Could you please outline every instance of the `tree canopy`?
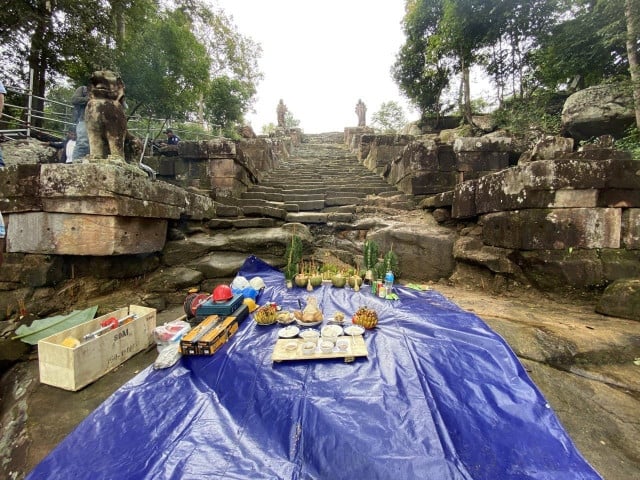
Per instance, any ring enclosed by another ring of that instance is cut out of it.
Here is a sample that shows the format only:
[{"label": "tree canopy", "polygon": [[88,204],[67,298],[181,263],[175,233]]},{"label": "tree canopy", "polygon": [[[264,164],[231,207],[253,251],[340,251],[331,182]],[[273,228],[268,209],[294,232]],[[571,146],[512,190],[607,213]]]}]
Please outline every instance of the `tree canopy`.
[{"label": "tree canopy", "polygon": [[462,112],[468,123],[471,119],[471,93],[468,72],[470,67],[480,68],[491,77],[497,102],[501,104],[505,97],[522,98],[539,89],[555,90],[565,88],[574,78],[579,78],[584,86],[596,84],[610,78],[629,77],[628,49],[625,49],[625,4],[639,5],[637,0],[406,0],[404,22],[405,41],[397,55],[392,71],[393,76],[402,91],[422,113],[423,117],[438,115],[443,107],[442,94],[456,78],[460,80],[459,98]]},{"label": "tree canopy", "polygon": [[[262,49],[249,38],[239,33],[229,17],[222,10],[213,10],[205,0],[176,0],[170,3],[153,0],[87,0],[83,2],[68,0],[26,0],[10,3],[0,11],[0,24],[13,26],[0,30],[0,52],[6,60],[0,66],[0,73],[11,85],[28,88],[30,71],[34,77],[34,94],[44,97],[51,87],[69,80],[76,85],[85,84],[93,71],[106,68],[119,72],[125,83],[129,107],[144,115],[166,118],[204,120],[227,127],[241,120],[250,107],[262,74],[257,67]],[[202,104],[207,100],[216,103],[215,109]]]}]

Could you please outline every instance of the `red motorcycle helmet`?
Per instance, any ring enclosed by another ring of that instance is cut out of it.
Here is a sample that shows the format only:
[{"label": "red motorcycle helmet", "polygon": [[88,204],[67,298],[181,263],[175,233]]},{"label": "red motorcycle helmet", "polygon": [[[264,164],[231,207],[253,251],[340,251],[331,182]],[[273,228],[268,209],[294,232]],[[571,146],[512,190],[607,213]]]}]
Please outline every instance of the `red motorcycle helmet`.
[{"label": "red motorcycle helmet", "polygon": [[212,295],[214,302],[225,302],[233,298],[233,294],[231,288],[227,285],[219,285],[214,288]]}]

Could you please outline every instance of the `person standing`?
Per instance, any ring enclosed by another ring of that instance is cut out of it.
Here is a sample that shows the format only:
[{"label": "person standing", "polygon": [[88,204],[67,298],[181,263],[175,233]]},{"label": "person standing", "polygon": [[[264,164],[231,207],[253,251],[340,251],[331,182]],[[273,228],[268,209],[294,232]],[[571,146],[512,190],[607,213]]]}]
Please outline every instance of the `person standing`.
[{"label": "person standing", "polygon": [[[6,91],[4,87],[2,82],[0,80],[0,117],[1,117],[4,105],[4,99],[7,92]],[[2,150],[0,147],[0,169],[4,168],[5,166],[4,160],[3,159]]]},{"label": "person standing", "polygon": [[71,102],[74,108],[73,111],[73,122],[76,123],[76,143],[73,152],[72,161],[75,163],[90,153],[89,148],[89,142],[87,129],[85,119],[85,111],[87,103],[89,99],[88,93],[88,89],[85,85],[81,87],[77,88],[72,97]]}]

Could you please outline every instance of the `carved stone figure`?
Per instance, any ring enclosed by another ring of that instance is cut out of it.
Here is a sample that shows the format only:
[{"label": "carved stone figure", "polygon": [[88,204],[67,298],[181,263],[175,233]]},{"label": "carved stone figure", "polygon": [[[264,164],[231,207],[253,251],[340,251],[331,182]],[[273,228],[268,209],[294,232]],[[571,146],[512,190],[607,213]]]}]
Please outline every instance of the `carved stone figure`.
[{"label": "carved stone figure", "polygon": [[358,127],[362,127],[366,126],[366,105],[361,101],[363,100],[359,99],[357,104],[356,105],[355,111],[358,116]]},{"label": "carved stone figure", "polygon": [[277,115],[278,127],[283,128],[285,128],[285,115],[287,111],[288,111],[286,106],[284,104],[282,99],[281,98],[277,107]]},{"label": "carved stone figure", "polygon": [[124,161],[125,157],[124,148],[125,139],[127,135],[127,121],[124,109],[124,84],[121,78],[111,71],[95,71],[90,79],[89,92],[89,99],[87,103],[85,114],[91,156],[95,158],[106,158],[110,155],[119,157]]}]

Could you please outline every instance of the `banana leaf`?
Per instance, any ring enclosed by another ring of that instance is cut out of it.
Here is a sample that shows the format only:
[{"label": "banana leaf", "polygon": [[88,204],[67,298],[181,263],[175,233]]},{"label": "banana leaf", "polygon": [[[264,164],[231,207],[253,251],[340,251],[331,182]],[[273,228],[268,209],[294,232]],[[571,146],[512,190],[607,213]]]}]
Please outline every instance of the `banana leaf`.
[{"label": "banana leaf", "polygon": [[93,319],[97,310],[98,306],[94,306],[83,310],[77,310],[65,315],[59,315],[33,321],[30,326],[22,325],[15,332],[16,336],[11,339],[18,339],[33,346],[40,340],[54,334]]}]

